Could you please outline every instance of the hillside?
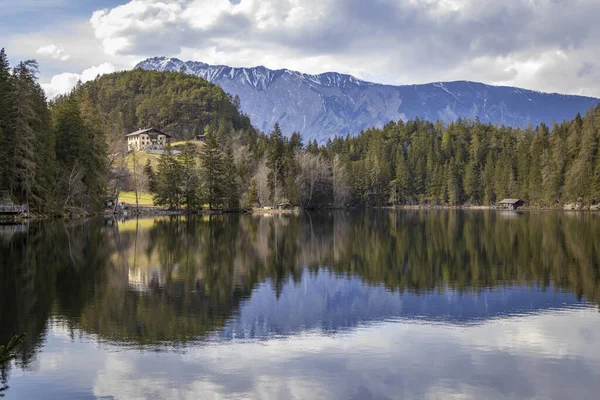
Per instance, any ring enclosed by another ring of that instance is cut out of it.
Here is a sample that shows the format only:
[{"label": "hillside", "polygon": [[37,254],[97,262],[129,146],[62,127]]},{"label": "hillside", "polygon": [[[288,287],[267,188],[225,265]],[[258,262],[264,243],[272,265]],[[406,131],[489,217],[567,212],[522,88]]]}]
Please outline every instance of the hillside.
[{"label": "hillside", "polygon": [[315,139],[322,141],[335,135],[356,134],[367,127],[381,127],[389,121],[405,120],[418,118],[433,121],[441,120],[447,123],[461,118],[472,119],[479,118],[480,122],[522,127],[543,122],[549,125],[554,121],[570,120],[578,113],[582,113],[599,103],[599,99],[571,95],[549,94],[512,87],[501,87],[466,81],[398,86],[384,85],[362,81],[350,76],[332,72],[318,75],[310,75],[288,70],[271,70],[264,67],[246,68],[234,68],[226,66],[215,66],[193,61],[184,62],[175,58],[156,57],[143,61],[137,65],[137,69],[167,71],[185,71],[190,74],[201,77],[222,87],[227,93],[240,98],[242,111],[249,116],[255,127],[268,132],[277,121],[286,135],[299,131],[305,139]]},{"label": "hillside", "polygon": [[131,71],[119,72],[102,76],[81,86],[81,89],[85,91],[112,133],[118,135],[133,131],[143,127],[155,127],[164,131],[179,139],[190,138],[197,134],[202,134],[206,125],[213,124],[230,129],[245,129],[252,128],[249,119],[241,114],[233,99],[219,87],[199,77],[176,72],[146,71],[138,69]]}]

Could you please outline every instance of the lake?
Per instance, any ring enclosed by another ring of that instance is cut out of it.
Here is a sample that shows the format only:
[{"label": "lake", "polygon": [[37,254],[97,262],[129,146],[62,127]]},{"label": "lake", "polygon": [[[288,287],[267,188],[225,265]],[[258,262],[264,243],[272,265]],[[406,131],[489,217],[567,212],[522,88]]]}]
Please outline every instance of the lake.
[{"label": "lake", "polygon": [[450,399],[597,399],[600,392],[600,214],[577,212],[409,211],[378,210],[363,212],[330,212],[264,216],[240,215],[153,218],[121,221],[94,219],[70,223],[53,221],[0,227],[0,343],[7,343],[14,334],[27,333],[16,360],[3,368],[6,399],[149,399],[166,398],[191,399]]}]

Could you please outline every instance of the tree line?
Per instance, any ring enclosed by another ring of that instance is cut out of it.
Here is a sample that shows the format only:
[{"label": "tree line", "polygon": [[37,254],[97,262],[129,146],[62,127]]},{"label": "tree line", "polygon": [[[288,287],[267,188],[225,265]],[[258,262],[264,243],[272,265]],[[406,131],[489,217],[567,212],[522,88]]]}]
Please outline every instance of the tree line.
[{"label": "tree line", "polygon": [[214,130],[207,126],[204,143],[190,141],[178,146],[179,150],[177,156],[168,145],[155,168],[148,160],[143,169],[147,184],[145,188],[154,194],[154,204],[171,209],[183,209],[194,212],[206,206],[211,210],[223,210],[232,211],[257,207],[299,206],[303,208],[316,208],[336,204],[343,206],[350,192],[347,172],[336,158],[331,163],[318,151],[309,151],[304,148],[300,134],[295,133],[289,138],[284,136],[277,123],[270,134]]},{"label": "tree line", "polygon": [[[432,205],[488,205],[507,197],[520,198],[532,206],[557,207],[567,203],[589,206],[600,202],[600,106],[568,121],[548,126],[517,128],[460,120],[447,125],[419,120],[391,122],[381,128],[366,129],[357,136],[339,136],[320,144],[313,140],[305,145],[299,132],[285,137],[277,123],[270,133],[262,133],[251,126],[248,117],[242,114],[237,100],[203,79],[182,73],[135,70],[106,75],[76,87],[72,92],[48,103],[36,78],[37,68],[35,61],[22,62],[11,68],[2,49],[0,68],[0,190],[8,191],[15,201],[28,202],[33,210],[46,214],[101,210],[107,197],[128,189],[152,192],[156,206],[193,211],[205,208],[231,211],[256,207],[297,206],[301,208],[358,207],[423,204]],[[129,131],[150,125],[188,141],[176,149],[167,149],[157,164],[128,165],[129,154],[124,136]],[[205,136],[205,143],[194,141],[200,136]]]},{"label": "tree line", "polygon": [[75,91],[69,96],[64,96],[49,104],[37,79],[38,65],[32,60],[21,62],[11,68],[6,54],[3,48],[0,52],[0,190],[7,191],[14,201],[29,204],[31,211],[48,214],[62,214],[68,212],[97,209],[101,206],[109,167],[105,132],[95,109],[84,91]]},{"label": "tree line", "polygon": [[588,206],[600,202],[600,105],[583,116],[578,114],[573,120],[555,124],[550,128],[543,124],[536,127],[515,128],[462,120],[446,125],[418,120],[391,122],[380,129],[369,129],[354,137],[336,137],[319,151],[327,158],[339,157],[350,173],[352,191],[351,204],[369,206],[392,204],[488,205],[507,197],[524,199],[530,206],[557,207],[567,203],[576,203]]},{"label": "tree line", "polygon": [[249,136],[255,132],[246,116],[239,113],[239,100],[225,94],[222,89],[199,78],[178,73],[136,70],[107,75],[85,84],[80,83],[69,93],[48,101],[37,78],[38,64],[32,60],[21,62],[12,68],[3,48],[0,53],[0,191],[6,192],[14,203],[28,203],[32,212],[49,215],[84,214],[102,210],[108,197],[120,190],[132,174],[126,164],[127,150],[124,136],[128,132],[147,125],[176,132],[176,137],[191,139],[209,129],[220,135],[224,132],[249,130]]},{"label": "tree line", "polygon": [[[504,198],[522,198],[529,206],[546,207],[560,207],[567,203],[583,208],[600,203],[600,105],[583,115],[550,127],[543,124],[536,127],[516,128],[463,120],[446,125],[418,120],[391,122],[381,128],[368,129],[355,136],[337,137],[320,146],[313,140],[305,146],[299,133],[284,137],[277,123],[270,134],[236,135],[234,131],[227,137],[209,134],[205,148],[221,154],[210,159],[205,155],[200,157],[207,168],[207,179],[217,185],[209,195],[219,197],[220,191],[235,196],[235,202],[210,201],[220,207],[253,207],[276,206],[282,203],[307,208],[342,207],[367,207],[391,205],[490,205]],[[165,173],[167,164],[161,160],[158,170],[160,181],[175,185],[175,181]],[[228,174],[218,172],[226,163]]]}]

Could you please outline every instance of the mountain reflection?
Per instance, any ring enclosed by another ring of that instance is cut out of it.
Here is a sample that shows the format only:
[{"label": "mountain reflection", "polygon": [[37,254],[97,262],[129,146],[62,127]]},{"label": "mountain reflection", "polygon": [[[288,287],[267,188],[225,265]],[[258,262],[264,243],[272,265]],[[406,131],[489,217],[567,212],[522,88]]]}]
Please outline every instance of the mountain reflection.
[{"label": "mountain reflection", "polygon": [[27,332],[27,343],[20,348],[19,364],[26,367],[43,342],[49,319],[64,321],[71,332],[82,331],[104,340],[131,345],[182,344],[190,341],[230,338],[256,338],[292,334],[304,330],[318,329],[333,332],[362,324],[400,318],[427,319],[454,324],[468,324],[508,314],[537,313],[541,310],[575,306],[581,301],[599,302],[600,223],[598,214],[541,212],[511,213],[444,211],[373,211],[361,213],[338,212],[295,215],[260,216],[238,215],[142,219],[123,222],[92,220],[71,224],[59,222],[29,224],[28,229],[5,229],[0,233],[0,343],[6,342],[13,333]]}]

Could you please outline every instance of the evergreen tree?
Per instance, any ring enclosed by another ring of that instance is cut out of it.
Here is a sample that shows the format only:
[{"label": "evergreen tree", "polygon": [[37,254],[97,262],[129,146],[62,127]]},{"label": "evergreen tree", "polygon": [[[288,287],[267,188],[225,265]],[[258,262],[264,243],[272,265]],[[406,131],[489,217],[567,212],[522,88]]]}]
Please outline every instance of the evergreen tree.
[{"label": "evergreen tree", "polygon": [[13,104],[16,99],[13,89],[13,82],[10,70],[10,66],[4,48],[0,49],[0,188],[5,189],[9,189],[10,184],[9,173],[6,167],[8,161],[9,155],[8,151],[10,142],[8,138],[10,138],[12,126],[12,114]]},{"label": "evergreen tree", "polygon": [[268,176],[268,185],[271,195],[271,200],[275,203],[280,200],[282,189],[285,184],[285,164],[284,160],[285,154],[285,149],[283,135],[278,123],[276,123],[269,137],[267,155],[267,166],[270,170]]},{"label": "evergreen tree", "polygon": [[393,202],[396,204],[407,204],[410,200],[410,174],[404,154],[401,151],[396,157],[397,161],[395,169],[396,171],[395,179],[391,183],[392,190],[393,196]]},{"label": "evergreen tree", "polygon": [[496,194],[494,184],[495,170],[493,158],[492,153],[488,153],[488,154],[484,168],[483,176],[484,190],[484,194],[483,198],[484,204],[490,204],[496,200]]},{"label": "evergreen tree", "polygon": [[79,106],[77,97],[72,95],[60,98],[55,102],[52,109],[54,118],[56,145],[56,159],[60,166],[66,169],[72,168],[80,157],[84,152],[84,141],[81,133],[85,129]]},{"label": "evergreen tree", "polygon": [[159,160],[156,176],[156,192],[154,198],[154,205],[166,207],[171,210],[180,210],[182,198],[183,174],[183,169],[181,164],[173,154],[171,146],[168,142],[164,151]]},{"label": "evergreen tree", "polygon": [[106,192],[108,173],[108,151],[106,135],[96,109],[92,106],[86,93],[79,87],[68,96],[61,97],[53,104],[52,111],[54,123],[54,131],[56,139],[56,161],[58,165],[58,173],[63,197],[69,198],[65,204],[88,210],[99,210],[103,205],[103,197]]},{"label": "evergreen tree", "polygon": [[248,191],[248,206],[252,208],[256,206],[259,202],[258,189],[257,190],[256,180],[252,179],[249,186]]},{"label": "evergreen tree", "polygon": [[34,180],[31,186],[30,208],[35,209],[40,213],[56,208],[56,201],[53,190],[57,177],[55,134],[52,124],[52,119],[48,105],[45,99],[45,94],[40,86],[36,85],[35,91],[36,93],[35,108],[38,116],[35,128],[36,133],[33,150],[35,167],[34,176]]},{"label": "evergreen tree", "polygon": [[224,171],[223,179],[225,187],[225,208],[229,211],[235,211],[240,209],[240,196],[239,192],[240,188],[240,182],[234,157],[231,143],[229,142],[227,145],[223,164],[224,166]]},{"label": "evergreen tree", "polygon": [[216,135],[212,132],[208,132],[204,145],[200,151],[200,159],[203,172],[205,198],[210,210],[221,208],[223,204],[223,200],[225,193],[225,188],[223,180],[224,169],[223,156]]},{"label": "evergreen tree", "polygon": [[182,205],[185,206],[187,212],[190,213],[200,209],[202,205],[201,200],[201,189],[197,154],[195,146],[190,143],[183,146],[181,157],[181,170],[182,180],[181,191]]},{"label": "evergreen tree", "polygon": [[92,210],[99,210],[103,205],[103,196],[106,192],[108,172],[108,150],[106,132],[103,128],[103,124],[96,110],[93,106],[85,89],[78,93],[83,129],[80,133],[82,137],[82,147],[79,162],[82,166],[84,170],[84,176],[83,181],[87,188],[87,198],[86,202]]},{"label": "evergreen tree", "polygon": [[480,204],[481,198],[481,188],[480,175],[476,159],[472,159],[467,166],[465,173],[464,182],[464,192],[469,202],[473,204]]},{"label": "evergreen tree", "polygon": [[9,102],[8,119],[7,129],[3,131],[4,135],[3,147],[5,154],[3,158],[5,178],[4,183],[12,195],[21,200],[28,200],[35,172],[34,152],[34,146],[36,135],[35,127],[40,125],[39,116],[36,112],[37,96],[36,88],[37,82],[35,76],[38,64],[33,61],[20,62],[14,69],[12,76],[12,90],[11,94],[15,100]]},{"label": "evergreen tree", "polygon": [[146,176],[148,184],[147,190],[151,193],[156,193],[156,176],[150,160],[149,158],[145,163],[144,168],[144,173]]}]

